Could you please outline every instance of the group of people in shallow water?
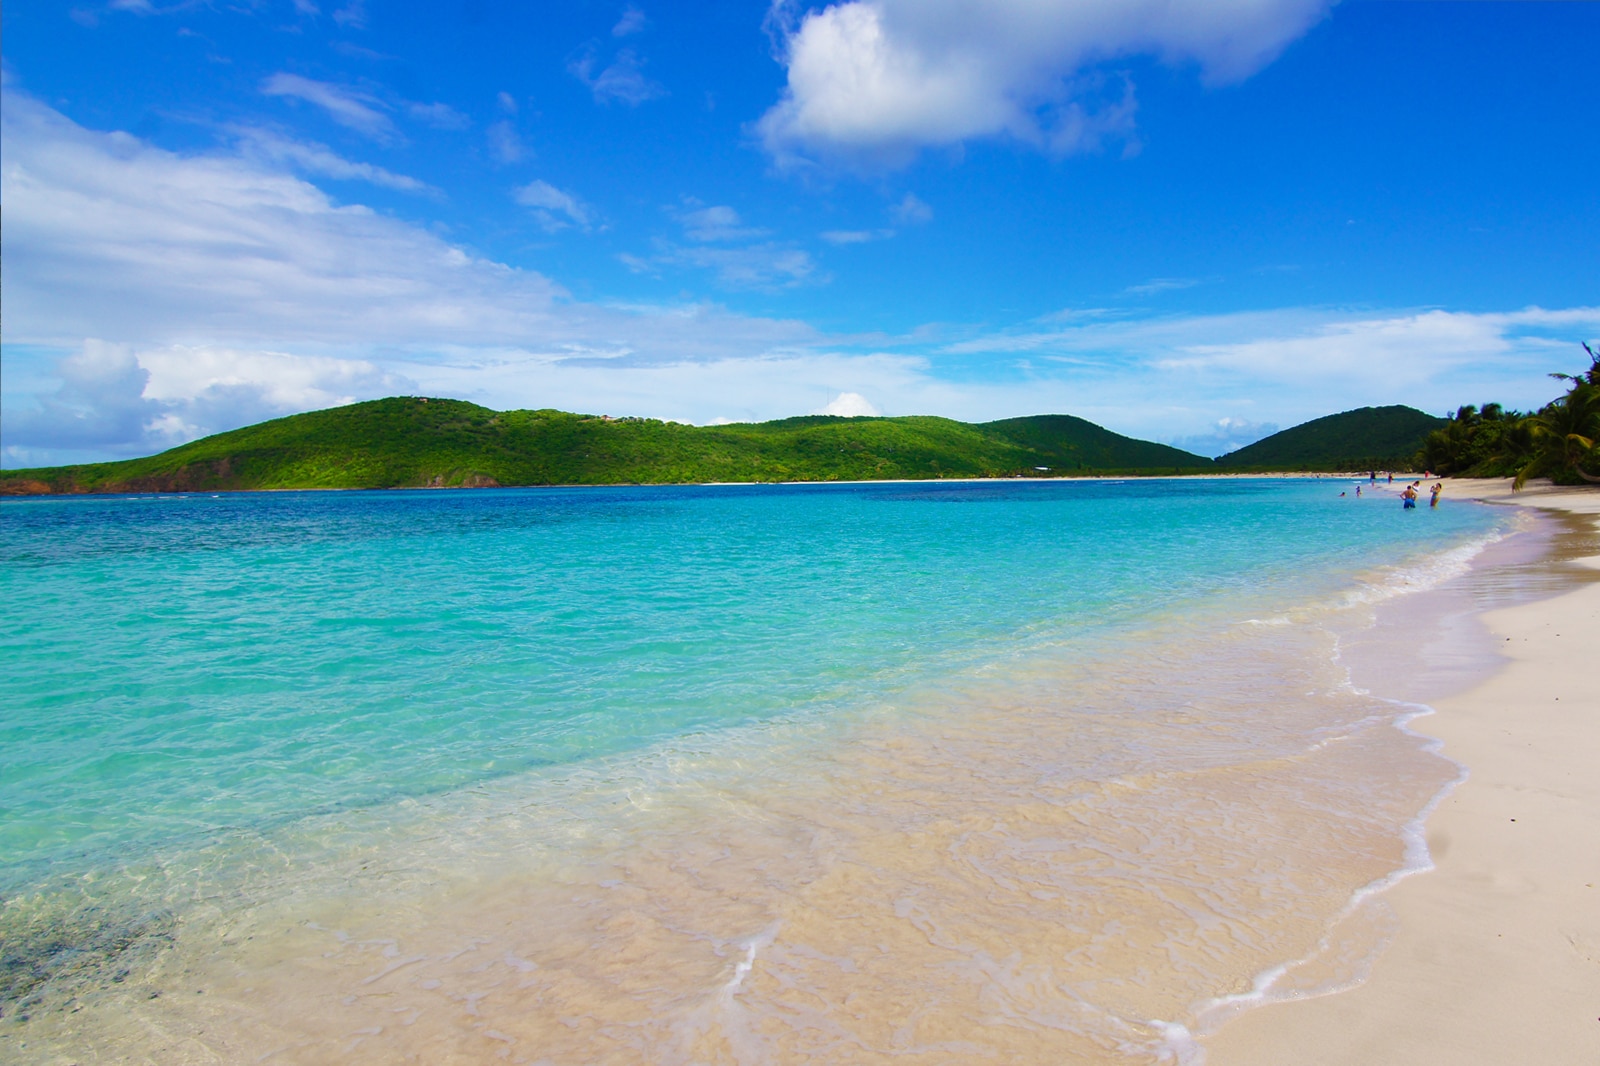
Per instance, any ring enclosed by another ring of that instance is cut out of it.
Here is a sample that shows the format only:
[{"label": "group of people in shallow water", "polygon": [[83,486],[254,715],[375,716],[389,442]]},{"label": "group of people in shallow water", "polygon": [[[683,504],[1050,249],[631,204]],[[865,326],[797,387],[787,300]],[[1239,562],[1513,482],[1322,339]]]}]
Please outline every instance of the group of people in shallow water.
[{"label": "group of people in shallow water", "polygon": [[[1400,492],[1403,509],[1414,509],[1421,494],[1423,481],[1419,480],[1407,486]],[[1437,508],[1443,489],[1442,481],[1436,481],[1429,490],[1430,498],[1430,507]],[[1375,487],[1377,481],[1377,471],[1372,471],[1369,475],[1369,483]],[[1362,487],[1357,483],[1354,494],[1358,498],[1362,496]],[[1389,485],[1393,484],[1394,476],[1391,471],[1387,476]],[[1425,473],[1425,478],[1432,478],[1431,471]],[[1341,498],[1349,494],[1341,492]]]},{"label": "group of people in shallow water", "polygon": [[[1421,494],[1422,481],[1418,480],[1407,487],[1401,492],[1402,504],[1405,509],[1414,509]],[[1442,482],[1436,482],[1429,491],[1430,495],[1430,507],[1437,507],[1442,493]]]}]

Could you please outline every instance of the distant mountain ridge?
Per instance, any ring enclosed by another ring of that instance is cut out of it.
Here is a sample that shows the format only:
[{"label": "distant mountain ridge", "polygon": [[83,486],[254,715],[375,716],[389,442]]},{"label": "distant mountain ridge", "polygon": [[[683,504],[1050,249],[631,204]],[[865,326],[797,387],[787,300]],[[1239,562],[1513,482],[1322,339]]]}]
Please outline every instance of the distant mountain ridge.
[{"label": "distant mountain ridge", "polygon": [[763,423],[693,426],[655,420],[582,415],[552,410],[495,411],[461,400],[395,397],[289,416],[193,441],[158,455],[115,462],[0,472],[0,494],[344,488],[458,487],[766,481],[813,481],[1198,472],[1213,469],[1212,460],[1168,446],[1126,437],[1070,415],[1045,415],[971,424],[931,416],[869,417],[804,416]]},{"label": "distant mountain ridge", "polygon": [[1427,435],[1448,421],[1402,404],[1380,407],[1365,407],[1319,418],[1282,431],[1214,460],[1223,469],[1319,471],[1410,468]]},{"label": "distant mountain ridge", "polygon": [[1446,422],[1406,406],[1363,408],[1315,419],[1213,460],[1170,446],[1123,436],[1074,415],[1039,415],[972,424],[931,416],[876,417],[802,416],[761,423],[704,426],[543,410],[494,411],[462,400],[394,397],[280,418],[193,441],[157,455],[124,461],[0,472],[0,495],[338,488],[461,487],[922,479],[982,477],[1189,474],[1214,472],[1359,470],[1408,468],[1426,435]]}]

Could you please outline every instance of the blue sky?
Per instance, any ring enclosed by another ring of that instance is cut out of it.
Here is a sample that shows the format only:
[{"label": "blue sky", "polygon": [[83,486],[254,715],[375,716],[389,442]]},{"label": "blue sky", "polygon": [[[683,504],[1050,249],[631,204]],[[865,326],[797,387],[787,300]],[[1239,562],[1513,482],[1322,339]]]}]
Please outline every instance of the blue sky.
[{"label": "blue sky", "polygon": [[1600,339],[1600,80],[1593,76],[1600,4],[1144,0],[860,0],[834,5],[550,3],[104,0],[79,4],[12,3],[4,6],[2,460],[7,467],[141,454],[271,416],[394,393],[461,396],[493,407],[544,407],[711,422],[811,413],[932,413],[973,420],[1058,410],[1214,455],[1277,428],[1352,406],[1402,402],[1440,413],[1468,401],[1533,406],[1555,393],[1545,372],[1580,367],[1579,340]]}]

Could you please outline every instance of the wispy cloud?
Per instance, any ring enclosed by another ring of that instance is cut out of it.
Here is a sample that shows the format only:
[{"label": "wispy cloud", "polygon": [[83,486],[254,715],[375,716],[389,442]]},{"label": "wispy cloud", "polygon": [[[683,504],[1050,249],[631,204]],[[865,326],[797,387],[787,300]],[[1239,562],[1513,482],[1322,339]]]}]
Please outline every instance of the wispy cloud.
[{"label": "wispy cloud", "polygon": [[690,267],[712,271],[722,285],[735,289],[775,290],[826,281],[810,255],[802,249],[771,243],[763,243],[742,247],[724,247],[709,245],[681,246],[663,241],[650,257],[623,253],[618,260],[636,273],[659,274],[661,267]]},{"label": "wispy cloud", "polygon": [[360,181],[400,191],[435,196],[443,195],[437,188],[413,178],[372,164],[348,160],[320,143],[293,139],[269,130],[253,127],[228,127],[243,155],[264,161],[289,164],[303,173],[347,181]]},{"label": "wispy cloud", "polygon": [[616,102],[631,106],[637,106],[652,99],[666,95],[666,89],[643,73],[643,61],[629,48],[618,53],[613,62],[596,73],[597,59],[592,50],[568,65],[569,72],[589,87],[596,102],[604,104]]},{"label": "wispy cloud", "polygon": [[461,130],[469,128],[472,122],[468,116],[447,104],[440,102],[435,102],[430,104],[412,103],[407,106],[407,112],[411,117],[437,129],[448,130]]},{"label": "wispy cloud", "polygon": [[698,200],[688,199],[682,208],[670,209],[689,239],[702,243],[746,240],[765,236],[769,232],[763,228],[746,226],[735,209],[726,205],[703,206]]},{"label": "wispy cloud", "polygon": [[514,190],[513,197],[516,202],[531,209],[534,216],[544,229],[553,232],[573,226],[586,230],[590,227],[592,214],[589,208],[575,195],[561,190],[543,180],[536,180]]},{"label": "wispy cloud", "polygon": [[[87,130],[9,84],[0,120],[5,216],[5,353],[0,365],[5,463],[48,462],[50,455],[123,454],[292,409],[405,390],[460,396],[497,407],[548,406],[699,421],[768,418],[808,411],[848,391],[882,409],[980,420],[1029,413],[1068,412],[1148,440],[1215,436],[1224,417],[1242,434],[1364,405],[1403,402],[1437,412],[1489,398],[1526,408],[1555,393],[1547,371],[1581,369],[1577,339],[1600,339],[1600,306],[1471,312],[1431,309],[1287,308],[1206,316],[1075,310],[998,329],[933,324],[896,336],[830,336],[803,321],[738,314],[708,301],[626,305],[580,299],[546,276],[476,255],[427,228],[359,204],[340,204],[290,170],[309,166],[304,157],[247,149],[205,153],[167,152],[127,134]],[[637,261],[648,270],[706,270],[729,287],[768,289],[825,282],[823,271],[804,251],[772,240],[748,245],[682,238]]]},{"label": "wispy cloud", "polygon": [[629,4],[624,10],[618,21],[613,27],[611,32],[614,37],[621,38],[642,32],[648,26],[648,20],[642,10],[636,6]]},{"label": "wispy cloud", "polygon": [[335,11],[333,15],[334,21],[341,26],[350,29],[366,29],[367,21],[366,0],[351,0],[345,6]]},{"label": "wispy cloud", "polygon": [[330,83],[317,81],[286,72],[279,72],[265,79],[261,85],[261,92],[268,96],[298,99],[322,108],[334,122],[381,142],[393,141],[396,135],[392,121],[380,108],[385,107],[376,97],[362,91]]},{"label": "wispy cloud", "polygon": [[486,129],[486,136],[491,154],[497,162],[504,164],[512,164],[520,161],[527,155],[527,151],[514,124],[506,119],[492,124]]},{"label": "wispy cloud", "polygon": [[891,229],[877,229],[875,230],[832,230],[820,232],[821,239],[831,244],[840,245],[861,244],[891,238],[895,235],[895,231]]},{"label": "wispy cloud", "polygon": [[1191,288],[1200,284],[1199,279],[1185,278],[1154,278],[1146,282],[1129,286],[1122,290],[1122,295],[1144,296]]},{"label": "wispy cloud", "polygon": [[890,210],[891,217],[897,222],[903,225],[914,225],[928,223],[933,217],[933,209],[913,193],[907,192]]}]

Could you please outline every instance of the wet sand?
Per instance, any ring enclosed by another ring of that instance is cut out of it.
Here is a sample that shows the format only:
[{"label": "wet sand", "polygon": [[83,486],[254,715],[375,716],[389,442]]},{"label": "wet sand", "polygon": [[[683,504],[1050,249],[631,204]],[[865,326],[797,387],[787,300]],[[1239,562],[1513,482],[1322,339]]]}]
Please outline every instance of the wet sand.
[{"label": "wet sand", "polygon": [[[1489,612],[1482,618],[1508,665],[1466,692],[1434,701],[1438,713],[1411,726],[1444,742],[1444,753],[1466,765],[1470,777],[1446,797],[1427,822],[1427,840],[1437,869],[1403,882],[1386,895],[1398,919],[1397,932],[1362,984],[1345,992],[1268,1005],[1237,1017],[1205,1041],[1209,1066],[1491,1063],[1587,1064],[1600,1061],[1600,774],[1600,674],[1594,653],[1600,632],[1600,581],[1548,600]],[[1507,481],[1446,481],[1445,500],[1473,498],[1600,516],[1600,491],[1531,486],[1513,497]],[[1580,562],[1600,570],[1600,557]]]}]

